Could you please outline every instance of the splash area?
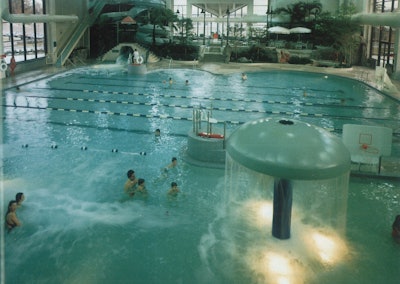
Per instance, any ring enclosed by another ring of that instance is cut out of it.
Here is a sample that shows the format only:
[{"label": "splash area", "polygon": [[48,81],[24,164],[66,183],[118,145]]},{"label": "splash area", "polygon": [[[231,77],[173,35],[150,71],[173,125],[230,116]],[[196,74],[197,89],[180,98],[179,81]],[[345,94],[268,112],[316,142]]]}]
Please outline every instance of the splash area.
[{"label": "splash area", "polygon": [[[3,157],[2,196],[3,210],[17,192],[24,192],[26,199],[17,214],[23,225],[4,235],[4,278],[6,283],[282,283],[397,283],[400,276],[399,264],[400,248],[391,238],[391,225],[400,208],[400,180],[350,177],[347,201],[333,193],[337,181],[293,182],[301,191],[293,191],[291,239],[281,241],[271,236],[273,179],[242,168],[228,159],[227,164],[232,171],[194,166],[185,160],[188,133],[191,129],[193,107],[210,111],[218,122],[227,122],[228,134],[244,122],[268,116],[293,118],[311,123],[339,135],[344,123],[382,125],[396,129],[399,118],[398,103],[359,82],[332,76],[328,78],[321,74],[272,72],[250,73],[244,82],[239,74],[220,76],[194,70],[161,70],[134,77],[119,67],[111,65],[77,69],[3,91]],[[131,197],[124,194],[123,187],[128,169],[134,169],[137,178],[144,178],[148,194]],[[176,182],[181,192],[176,196],[167,196],[172,181]],[[178,167],[164,171],[173,156],[178,158]],[[154,137],[154,131],[161,128],[161,137]]]}]

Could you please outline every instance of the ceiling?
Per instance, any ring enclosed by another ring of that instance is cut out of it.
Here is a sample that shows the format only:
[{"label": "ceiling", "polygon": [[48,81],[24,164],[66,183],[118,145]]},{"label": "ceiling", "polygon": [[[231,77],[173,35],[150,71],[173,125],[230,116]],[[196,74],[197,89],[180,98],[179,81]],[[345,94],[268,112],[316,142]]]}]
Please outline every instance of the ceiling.
[{"label": "ceiling", "polygon": [[238,3],[227,3],[230,2],[235,2],[233,1],[221,1],[215,0],[217,1],[211,1],[207,3],[192,3],[192,5],[204,10],[208,13],[210,13],[218,17],[222,17],[226,15],[228,10],[230,14],[248,5],[247,3],[242,3],[248,1],[242,1]]}]

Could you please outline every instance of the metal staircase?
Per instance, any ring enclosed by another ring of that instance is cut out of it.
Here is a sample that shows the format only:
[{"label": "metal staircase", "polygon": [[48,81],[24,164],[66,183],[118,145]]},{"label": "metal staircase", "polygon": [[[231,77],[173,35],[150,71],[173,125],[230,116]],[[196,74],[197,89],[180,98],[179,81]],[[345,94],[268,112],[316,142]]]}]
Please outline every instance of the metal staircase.
[{"label": "metal staircase", "polygon": [[199,60],[203,62],[203,63],[210,62],[227,62],[227,56],[225,53],[225,47],[223,47],[219,45],[210,45],[201,50],[199,58]]},{"label": "metal staircase", "polygon": [[64,65],[80,40],[88,28],[94,23],[96,19],[100,14],[103,8],[106,4],[104,0],[97,0],[91,10],[93,11],[85,16],[86,17],[79,23],[74,31],[71,36],[66,45],[62,50],[57,56],[56,65],[60,67]]}]

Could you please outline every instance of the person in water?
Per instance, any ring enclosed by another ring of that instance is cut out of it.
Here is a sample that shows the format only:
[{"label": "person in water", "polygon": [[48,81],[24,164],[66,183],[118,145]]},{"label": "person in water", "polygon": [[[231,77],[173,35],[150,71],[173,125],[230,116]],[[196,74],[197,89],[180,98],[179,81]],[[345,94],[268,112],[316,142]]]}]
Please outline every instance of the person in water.
[{"label": "person in water", "polygon": [[156,129],[154,133],[155,138],[158,139],[160,138],[161,134],[161,133],[160,129]]},{"label": "person in water", "polygon": [[176,182],[172,182],[171,184],[171,188],[169,190],[167,194],[171,196],[177,196],[177,195],[180,191],[178,187]]},{"label": "person in water", "polygon": [[397,243],[400,243],[400,215],[397,215],[394,222],[393,221],[392,228],[392,236]]},{"label": "person in water", "polygon": [[177,159],[178,158],[174,157],[171,159],[171,163],[167,165],[164,169],[164,172],[168,172],[168,170],[176,167],[177,165]]},{"label": "person in water", "polygon": [[6,214],[5,220],[5,224],[9,232],[14,228],[18,226],[21,226],[21,223],[18,218],[16,214],[17,206],[17,201],[13,200],[11,201],[10,201],[8,206],[8,210]]},{"label": "person in water", "polygon": [[16,197],[17,207],[21,207],[22,203],[25,199],[25,197],[23,193],[21,192],[20,192],[16,194]]},{"label": "person in water", "polygon": [[131,196],[133,196],[135,192],[135,188],[138,182],[138,181],[136,178],[134,170],[130,169],[127,173],[128,180],[126,182],[124,186],[124,192]]},{"label": "person in water", "polygon": [[138,183],[138,185],[136,189],[136,192],[138,192],[142,194],[147,194],[147,192],[145,184],[145,180],[143,178],[139,178]]}]

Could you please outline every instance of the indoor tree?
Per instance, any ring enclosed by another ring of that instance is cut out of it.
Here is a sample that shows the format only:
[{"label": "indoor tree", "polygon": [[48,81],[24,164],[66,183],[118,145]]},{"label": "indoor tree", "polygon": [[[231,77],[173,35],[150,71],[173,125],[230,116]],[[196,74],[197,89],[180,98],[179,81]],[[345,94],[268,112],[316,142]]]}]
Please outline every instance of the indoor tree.
[{"label": "indoor tree", "polygon": [[361,29],[359,25],[351,20],[350,16],[355,12],[355,7],[352,1],[347,1],[342,3],[339,10],[333,16],[328,13],[322,13],[316,23],[314,33],[314,43],[318,45],[331,46],[336,52],[335,60],[336,60],[347,65],[351,65],[356,57],[353,55],[357,52],[360,42],[360,35]]},{"label": "indoor tree", "polygon": [[154,7],[147,10],[147,13],[141,15],[138,20],[143,24],[149,24],[153,25],[152,40],[152,45],[155,46],[156,44],[156,28],[158,27],[164,30],[170,25],[172,25],[172,28],[176,30],[177,29],[174,23],[178,21],[178,17],[172,10],[164,8]]},{"label": "indoor tree", "polygon": [[310,3],[300,1],[293,4],[288,5],[285,7],[278,8],[273,12],[276,14],[280,14],[289,15],[290,19],[289,27],[293,27],[296,25],[300,25],[305,26],[317,17],[317,15],[321,12],[322,8],[322,4],[318,1],[314,1]]}]

